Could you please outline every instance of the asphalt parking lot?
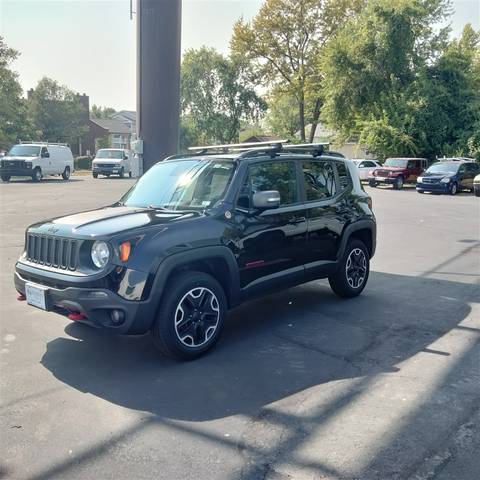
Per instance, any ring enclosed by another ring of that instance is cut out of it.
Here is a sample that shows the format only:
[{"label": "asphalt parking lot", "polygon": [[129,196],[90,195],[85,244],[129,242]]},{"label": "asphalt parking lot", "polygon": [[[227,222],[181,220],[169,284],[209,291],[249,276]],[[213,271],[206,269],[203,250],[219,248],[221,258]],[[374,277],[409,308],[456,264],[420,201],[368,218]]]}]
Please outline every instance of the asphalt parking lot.
[{"label": "asphalt parking lot", "polygon": [[229,314],[223,337],[211,354],[195,362],[178,363],[159,357],[147,337],[112,337],[17,301],[12,279],[15,260],[22,250],[25,227],[33,221],[113,203],[134,181],[75,176],[69,183],[54,179],[37,184],[25,181],[0,184],[1,320],[0,420],[1,476],[11,479],[199,479],[203,480],[372,479],[480,479],[480,284],[480,200],[469,194],[450,196],[419,195],[413,190],[370,189],[378,223],[377,253],[372,262],[372,273],[365,292],[357,299],[341,300],[333,295],[325,281],[314,282],[240,306]]}]

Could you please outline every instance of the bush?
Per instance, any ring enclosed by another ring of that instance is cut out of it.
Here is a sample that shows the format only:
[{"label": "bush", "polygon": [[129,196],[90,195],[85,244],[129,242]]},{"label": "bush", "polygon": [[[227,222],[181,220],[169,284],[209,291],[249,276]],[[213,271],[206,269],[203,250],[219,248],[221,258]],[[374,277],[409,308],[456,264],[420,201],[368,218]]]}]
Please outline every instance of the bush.
[{"label": "bush", "polygon": [[91,170],[92,166],[92,162],[93,158],[90,156],[79,156],[74,159],[74,166],[75,170]]}]

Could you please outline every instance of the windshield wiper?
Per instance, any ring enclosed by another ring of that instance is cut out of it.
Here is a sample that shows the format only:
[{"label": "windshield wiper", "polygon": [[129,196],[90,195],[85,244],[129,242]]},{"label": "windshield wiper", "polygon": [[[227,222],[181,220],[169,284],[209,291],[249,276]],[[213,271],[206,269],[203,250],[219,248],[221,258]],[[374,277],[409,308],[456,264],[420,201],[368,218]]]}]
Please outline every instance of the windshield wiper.
[{"label": "windshield wiper", "polygon": [[146,208],[151,209],[152,209],[166,213],[178,214],[193,213],[198,213],[198,211],[194,210],[174,210],[168,209],[164,207],[152,205],[150,205]]}]

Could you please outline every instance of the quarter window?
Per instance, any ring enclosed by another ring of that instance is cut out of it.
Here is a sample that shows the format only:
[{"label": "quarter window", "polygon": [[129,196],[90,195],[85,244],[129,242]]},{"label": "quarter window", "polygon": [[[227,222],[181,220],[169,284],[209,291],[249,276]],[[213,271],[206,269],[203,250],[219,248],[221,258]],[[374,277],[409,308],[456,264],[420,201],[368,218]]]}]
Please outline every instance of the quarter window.
[{"label": "quarter window", "polygon": [[282,206],[296,203],[298,199],[297,185],[295,169],[295,164],[292,162],[286,162],[278,161],[276,162],[262,163],[250,166],[248,175],[242,188],[237,203],[238,206],[244,208],[251,208],[253,194],[263,191],[275,190],[279,192]]},{"label": "quarter window", "polygon": [[336,191],[335,177],[333,167],[331,163],[318,161],[316,162],[306,162],[302,165],[305,183],[306,197],[308,201],[314,201],[329,198],[335,195]]},{"label": "quarter window", "polygon": [[350,176],[348,170],[346,166],[343,162],[338,162],[336,164],[339,180],[339,184],[340,190],[344,190],[348,188],[350,184]]}]

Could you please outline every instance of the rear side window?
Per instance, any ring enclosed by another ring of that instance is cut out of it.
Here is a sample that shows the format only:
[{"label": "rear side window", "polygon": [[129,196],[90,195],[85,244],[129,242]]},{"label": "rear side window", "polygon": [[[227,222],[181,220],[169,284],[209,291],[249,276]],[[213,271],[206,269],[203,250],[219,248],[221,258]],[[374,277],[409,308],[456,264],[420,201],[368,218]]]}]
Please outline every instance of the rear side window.
[{"label": "rear side window", "polygon": [[281,202],[281,206],[297,203],[298,199],[297,185],[295,165],[292,161],[276,161],[251,165],[246,179],[241,189],[237,203],[238,206],[244,208],[251,208],[253,194],[262,191],[277,190],[280,194]]},{"label": "rear side window", "polygon": [[305,187],[307,201],[312,201],[330,198],[336,194],[336,186],[333,166],[330,162],[315,161],[313,162],[304,162],[302,165]]},{"label": "rear side window", "polygon": [[339,184],[340,190],[344,190],[348,188],[350,185],[350,177],[348,169],[345,164],[346,163],[340,162],[336,163],[336,164],[339,180]]}]

